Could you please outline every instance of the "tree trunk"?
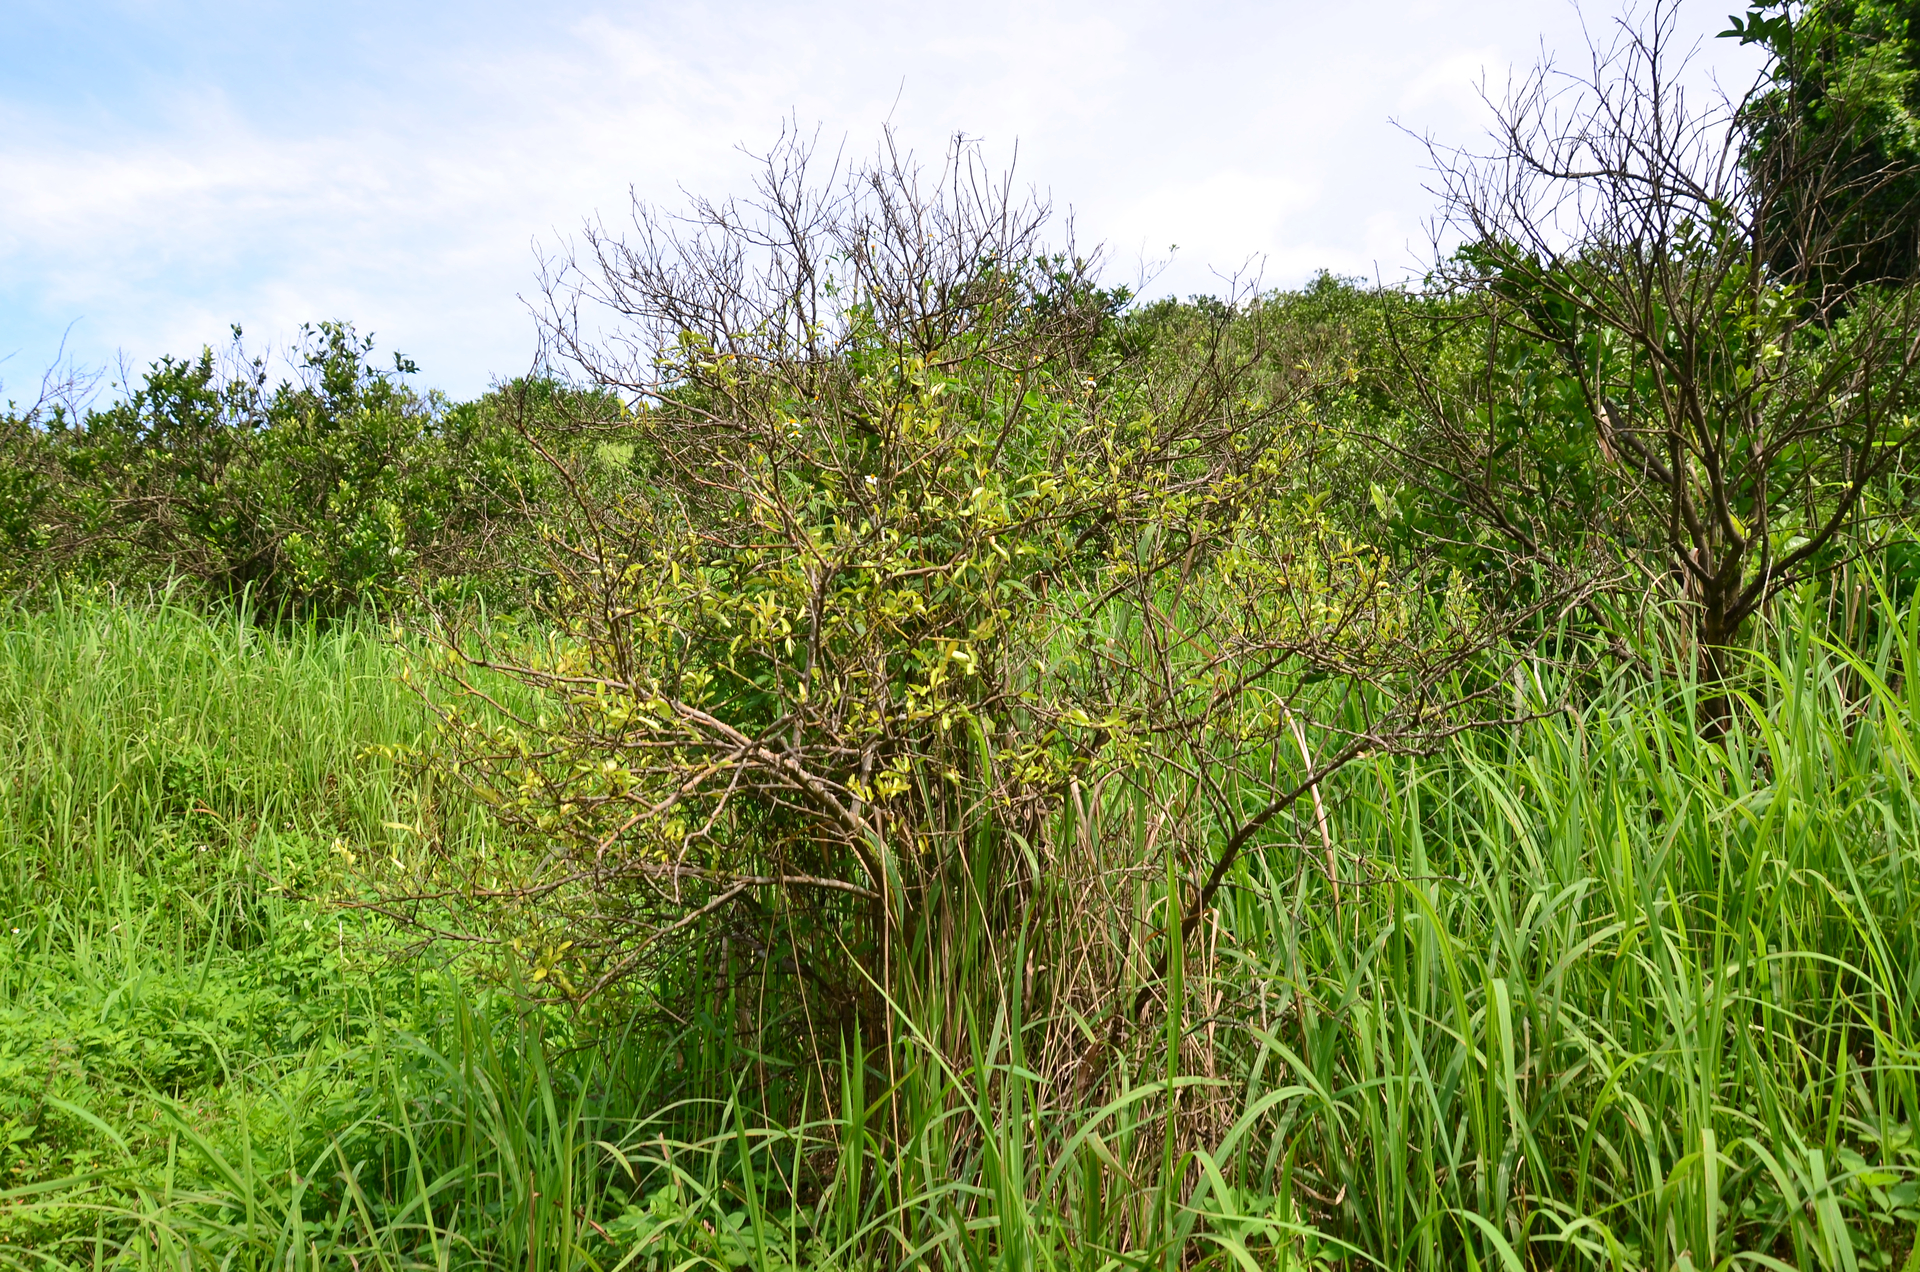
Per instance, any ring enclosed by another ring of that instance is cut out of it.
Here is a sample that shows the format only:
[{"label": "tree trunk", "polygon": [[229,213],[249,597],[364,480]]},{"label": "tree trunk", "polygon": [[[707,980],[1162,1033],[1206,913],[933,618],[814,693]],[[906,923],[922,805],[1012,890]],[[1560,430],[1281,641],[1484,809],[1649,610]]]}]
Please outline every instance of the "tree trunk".
[{"label": "tree trunk", "polygon": [[1733,643],[1747,615],[1736,611],[1741,580],[1731,561],[1725,561],[1703,586],[1695,616],[1696,675],[1699,698],[1699,727],[1706,740],[1721,742],[1731,725],[1733,703],[1727,683],[1733,660]]}]

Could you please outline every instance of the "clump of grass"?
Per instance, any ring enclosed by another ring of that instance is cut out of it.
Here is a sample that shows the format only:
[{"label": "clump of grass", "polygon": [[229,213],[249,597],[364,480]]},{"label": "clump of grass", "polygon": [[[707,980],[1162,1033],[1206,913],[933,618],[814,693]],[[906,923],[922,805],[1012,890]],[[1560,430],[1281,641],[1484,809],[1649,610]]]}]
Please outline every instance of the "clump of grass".
[{"label": "clump of grass", "polygon": [[0,616],[0,762],[10,778],[0,797],[0,888],[15,908],[114,884],[116,870],[159,842],[222,853],[244,847],[262,834],[379,839],[384,825],[402,818],[405,786],[373,747],[419,739],[426,715],[393,675],[394,659],[377,634],[355,624],[262,627],[240,610],[205,616],[174,605],[59,605],[43,611],[12,610]]},{"label": "clump of grass", "polygon": [[[1547,1266],[1710,1267],[1736,1254],[1801,1267],[1892,1267],[1913,1242],[1920,1160],[1914,1141],[1916,829],[1911,689],[1903,675],[1920,653],[1911,610],[1865,655],[1826,641],[1805,612],[1758,662],[1742,725],[1721,746],[1698,728],[1692,685],[1618,679],[1515,735],[1477,734],[1430,760],[1381,761],[1342,784],[1338,835],[1370,883],[1339,910],[1305,876],[1289,881],[1268,857],[1231,915],[1243,985],[1259,988],[1271,1024],[1254,1029],[1246,1104],[1280,1083],[1300,1088],[1272,1114],[1265,1163],[1245,1161],[1242,1186],[1309,1197],[1313,1222],[1389,1267],[1459,1267],[1466,1259]],[[1560,701],[1567,685],[1537,684],[1541,707]]]},{"label": "clump of grass", "polygon": [[[432,787],[388,757],[426,736],[431,716],[397,677],[398,658],[382,632],[362,624],[260,626],[244,613],[203,614],[177,606],[91,603],[0,613],[0,1196],[0,1254],[35,1265],[209,1258],[261,1266],[433,1244],[429,1220],[409,1215],[404,1146],[410,1117],[437,1126],[436,1108],[491,1092],[494,1134],[529,1109],[511,1083],[540,1070],[536,1028],[567,1036],[567,1020],[528,1016],[519,1000],[430,960],[390,958],[402,935],[377,915],[333,903],[354,893],[355,863],[417,850],[423,825],[452,836],[482,833],[478,820],[440,826]],[[514,1201],[489,1202],[497,1221],[532,1187],[491,1142],[475,1168]],[[443,1054],[469,1055],[471,1064],[449,1075]],[[432,1143],[444,1154],[468,1152],[443,1134]]]}]

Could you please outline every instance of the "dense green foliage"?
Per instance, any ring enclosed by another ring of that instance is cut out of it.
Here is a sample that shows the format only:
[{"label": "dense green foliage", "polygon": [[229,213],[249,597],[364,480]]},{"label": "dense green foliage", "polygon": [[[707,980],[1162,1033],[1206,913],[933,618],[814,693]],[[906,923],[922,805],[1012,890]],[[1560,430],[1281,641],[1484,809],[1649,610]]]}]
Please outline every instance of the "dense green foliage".
[{"label": "dense green foliage", "polygon": [[[161,358],[122,399],[85,411],[58,410],[0,415],[0,547],[7,555],[0,582],[14,589],[65,582],[180,586],[207,600],[246,595],[270,609],[333,613],[466,586],[511,596],[525,593],[522,563],[542,506],[557,484],[524,435],[540,429],[564,391],[548,383],[514,382],[473,403],[454,404],[406,385],[414,366],[397,355],[391,370],[372,361],[372,340],[339,323],[307,329],[293,357],[295,376],[270,387],[266,360],[246,357],[237,342],[225,357],[206,347],[196,358]],[[591,419],[619,409],[608,402],[588,400],[576,412]]]},{"label": "dense green foliage", "polygon": [[[1920,271],[1920,6],[1900,0],[1816,0],[1804,5],[1757,3],[1724,34],[1766,47],[1772,57],[1772,85],[1751,104],[1759,142],[1755,161],[1761,166],[1802,142],[1790,139],[1797,129],[1838,144],[1832,167],[1817,180],[1830,189],[1852,191],[1823,215],[1846,246],[1842,258],[1821,264],[1821,285],[1842,286],[1884,279],[1910,280]],[[1801,263],[1790,241],[1768,263],[1790,275]],[[1806,211],[1800,200],[1787,200],[1776,211],[1790,219]]]}]

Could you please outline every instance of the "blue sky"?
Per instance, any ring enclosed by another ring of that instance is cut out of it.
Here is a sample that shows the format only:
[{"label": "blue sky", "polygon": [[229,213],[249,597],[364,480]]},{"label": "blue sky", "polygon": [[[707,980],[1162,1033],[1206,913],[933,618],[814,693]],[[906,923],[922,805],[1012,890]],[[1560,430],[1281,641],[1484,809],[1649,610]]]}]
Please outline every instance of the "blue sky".
[{"label": "blue sky", "polygon": [[[241,322],[252,341],[282,345],[305,320],[347,318],[420,363],[422,383],[465,397],[531,363],[535,245],[552,244],[590,215],[622,216],[631,190],[654,201],[743,190],[750,164],[735,148],[767,145],[788,116],[864,151],[890,115],[907,143],[934,152],[955,129],[982,138],[989,158],[1018,156],[1021,176],[1075,211],[1080,238],[1106,241],[1118,280],[1180,245],[1156,291],[1205,292],[1251,260],[1273,284],[1297,284],[1319,268],[1394,278],[1428,258],[1422,148],[1391,123],[1471,143],[1486,123],[1475,85],[1499,86],[1547,50],[1569,60],[1582,51],[1579,13],[1559,0],[1360,0],[1345,4],[1047,3],[976,0],[964,5],[761,3],[332,3],[0,0],[0,393],[29,397],[59,349],[95,367],[195,351]],[[1751,51],[1706,39],[1696,70],[1739,88],[1756,68]],[[1680,12],[1684,30],[1708,36],[1725,25],[1726,0],[1701,0]],[[1588,24],[1603,25],[1617,9],[1589,4]]]}]

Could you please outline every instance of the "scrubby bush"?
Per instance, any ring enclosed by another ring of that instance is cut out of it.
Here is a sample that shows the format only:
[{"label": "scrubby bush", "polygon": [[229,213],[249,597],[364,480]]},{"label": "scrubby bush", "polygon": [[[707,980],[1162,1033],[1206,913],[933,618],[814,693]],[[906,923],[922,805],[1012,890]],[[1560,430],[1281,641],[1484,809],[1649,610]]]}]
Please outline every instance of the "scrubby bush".
[{"label": "scrubby bush", "polygon": [[[483,590],[513,599],[524,593],[526,546],[558,481],[531,438],[563,413],[575,423],[618,422],[619,403],[539,379],[508,382],[476,401],[457,404],[409,385],[416,366],[397,354],[389,367],[375,363],[372,340],[342,323],[303,328],[290,377],[272,385],[266,359],[243,354],[237,329],[231,350],[156,361],[123,399],[97,409],[11,414],[0,420],[0,442],[12,462],[0,480],[0,538],[11,552],[8,581],[17,588],[61,580],[119,585],[174,585],[206,599],[248,594],[262,611],[340,612],[362,606],[384,607],[414,593]],[[569,455],[575,439],[555,436],[549,449]]]},{"label": "scrubby bush", "polygon": [[[1475,697],[1472,653],[1500,644],[1515,616],[1485,616],[1451,573],[1374,550],[1329,510],[1328,430],[1320,412],[1348,377],[1350,331],[1283,298],[1158,307],[1127,318],[1087,261],[1040,243],[1046,212],[965,175],[973,156],[957,150],[937,183],[890,155],[835,193],[807,182],[804,151],[775,154],[759,208],[729,207],[677,239],[661,234],[625,251],[606,242],[560,286],[593,289],[634,321],[624,344],[577,343],[575,296],[556,301],[557,338],[600,383],[642,395],[625,436],[635,485],[606,500],[583,488],[548,557],[555,584],[536,639],[446,627],[444,773],[466,784],[535,851],[474,863],[425,863],[414,895],[460,894],[480,901],[473,925],[533,951],[541,981],[565,997],[636,985],[680,1019],[737,975],[796,1010],[754,1016],[745,1045],[794,1067],[780,1091],[797,1106],[838,1098],[824,1074],[850,1048],[893,1032],[887,1001],[929,992],[963,960],[989,979],[1012,975],[1012,948],[961,950],[962,933],[1046,927],[1088,946],[1034,982],[1028,1005],[1051,1016],[1043,1068],[1085,1088],[1139,1040],[1138,1023],[1204,916],[1330,773],[1358,757],[1430,745]],[[1073,825],[1086,790],[1130,786],[1160,822],[1124,868],[1175,869],[1181,897],[1128,956],[1133,908],[1090,915],[1073,898],[1122,863],[1078,852]],[[491,684],[517,678],[538,708],[502,714]],[[957,1057],[969,1043],[957,1019],[939,1027],[936,1044]],[[757,259],[754,246],[801,222],[813,228]],[[1341,873],[1323,836],[1314,859],[1336,881]],[[750,282],[715,261],[752,261]]]}]

